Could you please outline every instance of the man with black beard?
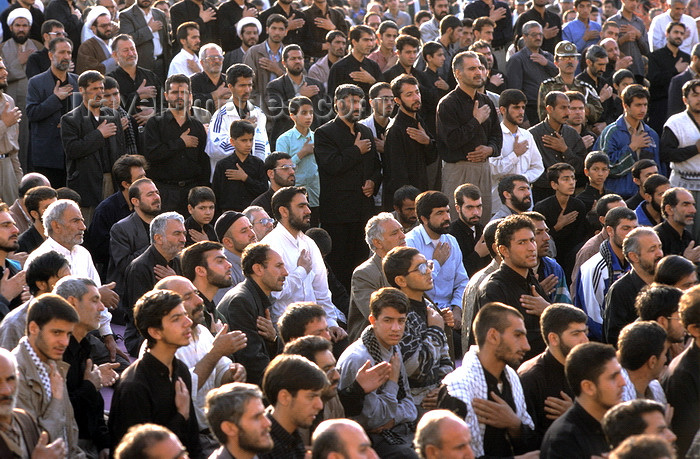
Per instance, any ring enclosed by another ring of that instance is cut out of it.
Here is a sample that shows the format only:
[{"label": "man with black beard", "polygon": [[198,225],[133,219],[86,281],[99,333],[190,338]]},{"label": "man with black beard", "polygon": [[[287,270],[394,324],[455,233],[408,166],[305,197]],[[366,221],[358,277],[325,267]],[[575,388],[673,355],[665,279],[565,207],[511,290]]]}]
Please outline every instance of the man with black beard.
[{"label": "man with black beard", "polygon": [[114,35],[110,13],[105,7],[96,6],[91,10],[91,14],[100,14],[95,19],[91,27],[94,36],[81,44],[78,50],[76,69],[78,75],[87,70],[96,70],[103,74],[116,70],[117,64],[111,52],[111,40]]},{"label": "man with black beard", "polygon": [[0,280],[0,315],[4,316],[12,309],[18,306],[22,303],[21,296],[25,282],[25,272],[21,270],[20,264],[7,258],[10,253],[19,250],[18,240],[19,232],[6,204],[0,201],[0,271],[1,275]]},{"label": "man with black beard", "polygon": [[505,177],[500,180],[497,187],[498,193],[502,206],[491,218],[493,220],[528,211],[532,204],[531,192],[529,183],[525,176],[517,174],[513,174]]},{"label": "man with black beard", "polygon": [[265,159],[264,164],[268,180],[270,181],[270,186],[267,191],[261,194],[252,201],[251,206],[261,206],[269,216],[273,214],[271,202],[275,192],[281,188],[295,185],[296,181],[295,169],[295,165],[290,155],[283,152],[274,152]]},{"label": "man with black beard", "polygon": [[396,103],[399,107],[398,113],[388,124],[384,141],[383,164],[384,179],[383,184],[382,203],[384,208],[389,209],[393,204],[394,193],[402,186],[410,184],[418,188],[421,192],[429,189],[427,165],[434,162],[437,158],[437,153],[435,141],[425,130],[424,123],[418,114],[421,109],[421,95],[418,81],[414,76],[401,75],[391,81],[391,89]]}]

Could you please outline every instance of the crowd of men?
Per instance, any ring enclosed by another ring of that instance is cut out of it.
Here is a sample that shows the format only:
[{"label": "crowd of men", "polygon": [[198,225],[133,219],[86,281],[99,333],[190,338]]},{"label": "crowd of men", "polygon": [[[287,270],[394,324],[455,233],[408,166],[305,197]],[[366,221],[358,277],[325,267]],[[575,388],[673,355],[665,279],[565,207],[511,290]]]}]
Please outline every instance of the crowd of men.
[{"label": "crowd of men", "polygon": [[700,0],[455,0],[225,0],[20,0],[0,2],[0,454],[4,458],[401,458],[700,458],[700,213]]}]

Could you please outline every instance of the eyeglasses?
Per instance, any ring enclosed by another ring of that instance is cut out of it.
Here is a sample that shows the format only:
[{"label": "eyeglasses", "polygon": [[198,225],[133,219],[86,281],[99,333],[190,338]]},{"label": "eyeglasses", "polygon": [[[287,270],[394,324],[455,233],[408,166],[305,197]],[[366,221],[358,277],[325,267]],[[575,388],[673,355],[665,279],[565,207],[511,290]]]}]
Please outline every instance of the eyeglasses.
[{"label": "eyeglasses", "polygon": [[207,56],[203,59],[206,60],[222,60],[224,59],[223,56],[219,55],[210,55],[212,56]]},{"label": "eyeglasses", "polygon": [[276,219],[270,218],[263,218],[259,220],[255,223],[259,223],[263,225],[274,224],[275,220]]},{"label": "eyeglasses", "polygon": [[296,171],[296,166],[294,165],[283,165],[281,166],[275,167],[275,169],[290,170],[294,171],[295,169]]},{"label": "eyeglasses", "polygon": [[434,266],[434,262],[431,260],[427,260],[427,261],[420,264],[414,269],[407,272],[407,275],[417,271],[418,272],[422,275],[426,275],[429,271],[432,272]]}]

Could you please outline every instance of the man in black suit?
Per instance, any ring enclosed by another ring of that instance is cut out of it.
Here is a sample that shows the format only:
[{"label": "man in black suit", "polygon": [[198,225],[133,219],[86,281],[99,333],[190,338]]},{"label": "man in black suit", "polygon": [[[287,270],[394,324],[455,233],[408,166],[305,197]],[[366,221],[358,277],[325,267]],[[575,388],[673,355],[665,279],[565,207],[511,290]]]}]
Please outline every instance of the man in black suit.
[{"label": "man in black suit", "polygon": [[266,244],[256,243],[246,247],[242,253],[241,264],[246,280],[227,292],[217,307],[218,312],[224,317],[229,326],[229,330],[239,330],[245,332],[247,339],[246,347],[234,353],[235,361],[244,365],[247,373],[247,382],[260,385],[264,371],[270,361],[281,349],[281,342],[278,337],[270,319],[270,296],[273,291],[280,292],[288,274],[281,256]]},{"label": "man in black suit", "polygon": [[[120,32],[131,36],[135,44],[139,59],[139,66],[155,73],[159,81],[164,81],[167,74],[167,69],[171,58],[170,27],[164,13],[160,9],[151,7],[155,0],[138,0],[135,4],[119,13]],[[156,31],[158,35],[158,39],[153,35]]]},{"label": "man in black suit", "polygon": [[329,119],[328,115],[331,113],[330,104],[326,98],[325,88],[322,82],[304,75],[304,55],[300,46],[292,43],[284,48],[282,54],[282,63],[286,70],[285,74],[273,80],[268,84],[265,93],[267,97],[263,106],[266,110],[268,121],[272,121],[269,138],[272,150],[275,150],[275,142],[281,134],[294,127],[294,123],[289,116],[288,105],[290,100],[298,95],[307,97],[312,100],[314,111],[314,119],[310,129],[315,129]]},{"label": "man in black suit", "polygon": [[102,107],[102,98],[104,94],[104,75],[91,69],[81,74],[78,80],[79,90],[82,96],[82,104],[61,118],[61,136],[67,159],[67,186],[81,194],[81,211],[87,225],[90,223],[96,206],[114,192],[113,180],[111,174],[112,165],[125,149],[125,140],[120,117],[110,108]]},{"label": "man in black suit", "polygon": [[668,87],[668,106],[667,113],[668,117],[680,112],[684,111],[686,107],[683,101],[682,92],[682,88],[685,83],[695,78],[698,73],[700,73],[700,44],[696,44],[693,48],[691,54],[691,60],[690,64],[686,70],[678,74],[672,78]]},{"label": "man in black suit", "polygon": [[463,264],[470,277],[490,263],[491,259],[483,237],[483,226],[480,222],[483,210],[481,194],[479,188],[469,183],[465,183],[459,186],[454,193],[455,205],[458,218],[451,222],[449,233],[456,238],[462,253]]},{"label": "man in black suit", "polygon": [[73,108],[74,98],[69,96],[78,91],[78,76],[67,71],[71,63],[72,44],[67,38],[59,37],[52,40],[49,45],[49,57],[51,61],[51,67],[46,71],[30,79],[28,83],[26,113],[27,118],[30,124],[30,142],[28,163],[32,166],[34,171],[42,174],[48,178],[53,188],[59,188],[66,185],[66,173],[65,158],[59,125],[62,116]]},{"label": "man in black suit", "polygon": [[335,107],[338,114],[336,118],[322,126],[316,131],[314,153],[318,166],[321,192],[320,197],[320,219],[322,225],[330,234],[334,247],[327,260],[339,280],[349,289],[352,270],[367,258],[368,248],[364,239],[364,225],[374,212],[374,196],[378,190],[381,179],[381,166],[371,130],[358,122],[364,93],[358,86],[347,84],[339,85],[335,93]]}]

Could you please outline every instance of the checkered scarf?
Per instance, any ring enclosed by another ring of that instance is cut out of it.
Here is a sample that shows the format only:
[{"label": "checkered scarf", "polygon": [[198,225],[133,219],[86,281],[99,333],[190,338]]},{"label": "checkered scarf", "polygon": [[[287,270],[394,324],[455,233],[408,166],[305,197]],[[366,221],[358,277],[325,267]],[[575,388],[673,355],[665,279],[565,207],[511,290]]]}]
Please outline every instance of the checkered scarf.
[{"label": "checkered scarf", "polygon": [[31,359],[38,371],[44,391],[45,391],[49,400],[52,398],[52,392],[50,378],[47,370],[45,365],[39,358],[33,349],[26,336],[21,338],[20,343],[24,346],[28,353]]}]

